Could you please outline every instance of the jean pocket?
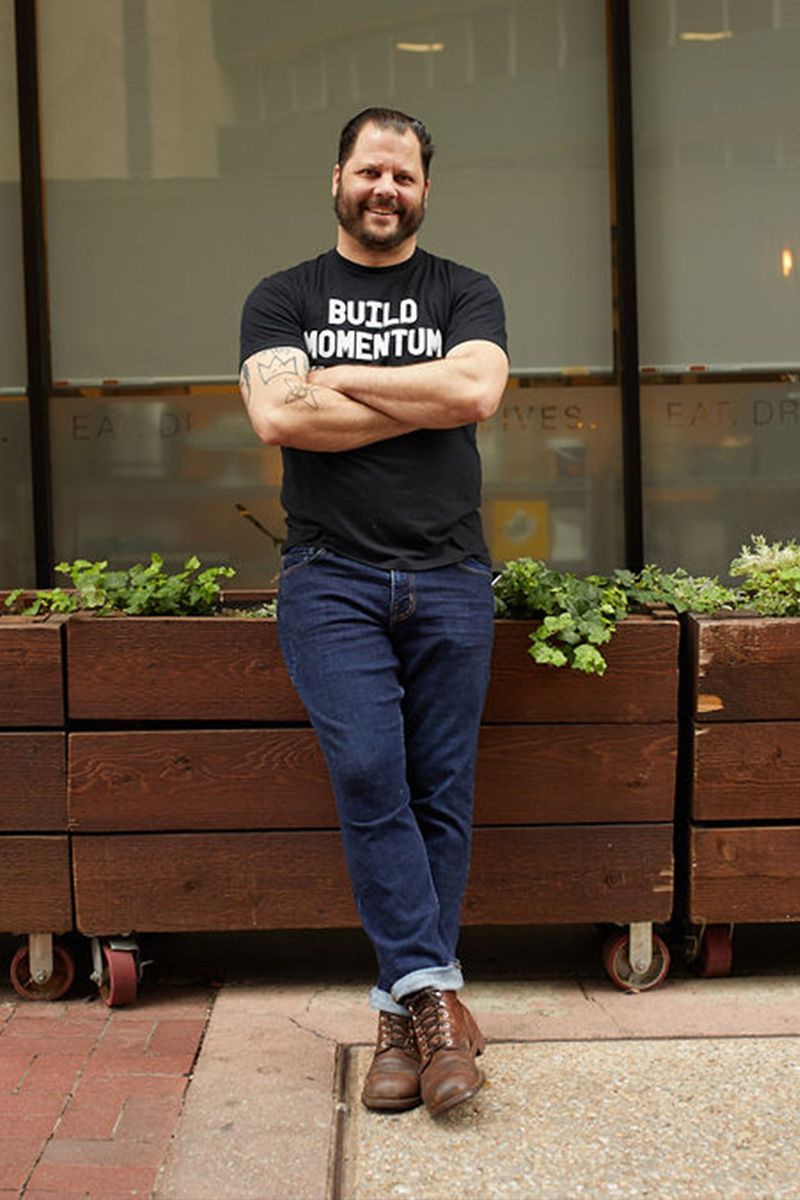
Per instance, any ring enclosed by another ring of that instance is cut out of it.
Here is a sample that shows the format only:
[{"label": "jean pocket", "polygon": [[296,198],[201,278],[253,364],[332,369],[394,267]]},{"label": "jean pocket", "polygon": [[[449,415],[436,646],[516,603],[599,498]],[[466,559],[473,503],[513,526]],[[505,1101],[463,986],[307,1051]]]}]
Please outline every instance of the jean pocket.
[{"label": "jean pocket", "polygon": [[491,581],[493,574],[492,567],[477,557],[468,557],[457,564],[463,570],[471,574],[486,578],[487,580]]},{"label": "jean pocket", "polygon": [[325,554],[325,547],[298,546],[290,549],[281,558],[280,578],[284,579],[298,570],[309,565]]}]

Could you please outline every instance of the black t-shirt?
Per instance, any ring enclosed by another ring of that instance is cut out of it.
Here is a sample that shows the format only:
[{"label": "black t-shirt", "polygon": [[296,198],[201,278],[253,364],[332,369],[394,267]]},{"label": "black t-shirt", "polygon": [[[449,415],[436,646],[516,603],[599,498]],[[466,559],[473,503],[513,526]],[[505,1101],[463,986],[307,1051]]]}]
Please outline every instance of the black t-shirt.
[{"label": "black t-shirt", "polygon": [[[284,477],[281,499],[287,514],[288,545],[322,545],[345,556],[386,569],[419,570],[450,564],[474,555],[488,561],[479,515],[481,476],[475,424],[454,429],[420,430],[356,449],[333,453],[283,448]],[[350,262],[334,250],[262,280],[246,299],[242,317],[240,363],[258,351],[283,346],[299,347],[307,354],[312,368],[347,363],[397,366],[444,357],[455,345],[474,339],[490,340],[506,350],[504,311],[499,291],[487,276],[419,249],[408,261],[392,266],[373,268]]]}]

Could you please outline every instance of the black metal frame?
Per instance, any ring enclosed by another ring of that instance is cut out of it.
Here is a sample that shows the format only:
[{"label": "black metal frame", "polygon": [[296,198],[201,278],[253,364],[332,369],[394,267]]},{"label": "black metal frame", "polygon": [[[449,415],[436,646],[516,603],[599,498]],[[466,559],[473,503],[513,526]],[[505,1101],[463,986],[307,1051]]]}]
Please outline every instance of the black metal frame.
[{"label": "black metal frame", "polygon": [[36,576],[37,586],[47,587],[52,581],[54,551],[53,534],[52,473],[50,446],[49,399],[52,381],[46,265],[45,218],[42,176],[39,105],[37,16],[35,0],[15,0],[15,22],[22,219],[22,233],[30,436]]},{"label": "black metal frame", "polygon": [[635,226],[632,94],[629,0],[609,0],[609,66],[611,77],[610,97],[611,101],[614,151],[612,165],[616,213],[614,240],[615,260],[614,264],[617,325],[615,363],[621,398],[621,420],[623,463],[623,495],[626,565],[634,571],[643,567],[644,552],[638,328]]}]

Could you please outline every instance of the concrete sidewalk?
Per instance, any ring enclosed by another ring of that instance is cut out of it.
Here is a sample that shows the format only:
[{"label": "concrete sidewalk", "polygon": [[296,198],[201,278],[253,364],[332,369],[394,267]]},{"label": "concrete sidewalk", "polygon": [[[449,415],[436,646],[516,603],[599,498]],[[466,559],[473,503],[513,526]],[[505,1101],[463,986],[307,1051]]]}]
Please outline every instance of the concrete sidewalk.
[{"label": "concrete sidewalk", "polygon": [[434,1122],[422,1109],[395,1115],[368,1113],[358,1099],[376,1025],[363,999],[371,980],[370,955],[359,934],[149,938],[146,948],[157,960],[135,1006],[112,1011],[88,995],[53,1004],[32,1004],[0,988],[0,1197],[50,1198],[145,1196],[163,1200],[366,1200],[462,1197],[800,1197],[800,929],[737,930],[735,974],[726,980],[696,980],[677,964],[661,988],[636,996],[620,993],[606,980],[599,965],[599,937],[593,929],[466,931],[464,952],[472,980],[465,995],[490,1041],[484,1060],[488,1084],[474,1100]]}]

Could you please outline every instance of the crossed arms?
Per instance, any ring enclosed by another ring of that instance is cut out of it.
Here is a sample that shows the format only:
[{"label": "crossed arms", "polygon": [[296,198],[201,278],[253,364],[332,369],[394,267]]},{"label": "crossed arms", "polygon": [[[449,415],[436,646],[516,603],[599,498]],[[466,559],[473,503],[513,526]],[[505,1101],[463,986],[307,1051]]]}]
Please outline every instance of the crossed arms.
[{"label": "crossed arms", "polygon": [[292,346],[257,352],[244,362],[240,376],[240,390],[254,430],[264,443],[318,451],[337,451],[353,449],[422,428],[453,428],[489,418],[499,405],[508,374],[508,361],[503,349],[491,342],[473,339],[454,347],[445,358],[402,367],[377,367],[350,364],[310,371],[306,353]]}]

